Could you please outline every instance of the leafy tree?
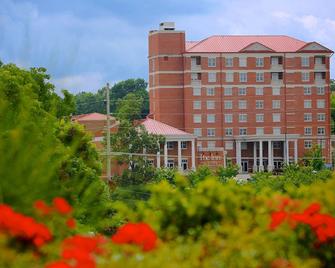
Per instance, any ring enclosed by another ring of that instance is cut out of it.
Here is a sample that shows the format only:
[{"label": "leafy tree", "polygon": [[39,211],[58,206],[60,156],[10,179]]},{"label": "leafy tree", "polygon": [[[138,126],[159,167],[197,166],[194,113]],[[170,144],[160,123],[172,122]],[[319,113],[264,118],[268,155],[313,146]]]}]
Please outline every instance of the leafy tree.
[{"label": "leafy tree", "polygon": [[132,122],[137,119],[141,119],[141,114],[143,103],[143,99],[135,94],[131,93],[127,94],[123,99],[119,100],[117,107],[116,116],[119,120],[126,120]]},{"label": "leafy tree", "polygon": [[334,79],[330,79],[330,88],[331,92],[334,92],[335,90],[335,80]]},{"label": "leafy tree", "polygon": [[160,149],[160,146],[164,143],[164,139],[162,136],[149,134],[142,125],[135,126],[127,120],[122,120],[119,126],[118,132],[111,135],[111,143],[112,151],[121,153],[122,154],[115,157],[117,161],[120,165],[126,165],[129,169],[125,169],[121,178],[119,184],[123,185],[132,184],[141,184],[150,181],[153,177],[154,173],[154,169],[150,163],[149,158],[144,154],[151,154],[155,155]]},{"label": "leafy tree", "polygon": [[315,146],[305,153],[305,163],[306,165],[312,167],[314,171],[315,170],[317,171],[323,169],[324,167],[324,161],[322,155],[322,150],[319,145],[315,145]]},{"label": "leafy tree", "polygon": [[332,92],[331,97],[331,130],[332,134],[335,134],[335,96]]},{"label": "leafy tree", "polygon": [[226,168],[222,167],[219,167],[216,171],[216,173],[220,181],[225,182],[229,179],[234,178],[238,173],[239,169],[240,168],[236,165],[229,164]]}]

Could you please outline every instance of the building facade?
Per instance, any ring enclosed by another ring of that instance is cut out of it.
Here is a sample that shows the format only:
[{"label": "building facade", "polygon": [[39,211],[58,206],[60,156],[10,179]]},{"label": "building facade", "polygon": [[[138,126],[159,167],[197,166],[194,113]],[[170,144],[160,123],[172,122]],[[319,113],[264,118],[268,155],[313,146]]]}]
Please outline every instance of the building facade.
[{"label": "building facade", "polygon": [[329,164],[331,157],[330,142],[330,58],[333,52],[329,49],[316,42],[306,42],[287,36],[264,35],[256,36],[212,36],[200,41],[185,41],[185,31],[176,31],[173,23],[160,23],[160,28],[149,32],[149,80],[150,114],[153,119],[164,123],[196,136],[196,163],[214,166],[223,164],[225,158],[239,165],[242,172],[247,172],[280,169],[284,163],[301,161],[314,144],[319,144],[324,158]]}]

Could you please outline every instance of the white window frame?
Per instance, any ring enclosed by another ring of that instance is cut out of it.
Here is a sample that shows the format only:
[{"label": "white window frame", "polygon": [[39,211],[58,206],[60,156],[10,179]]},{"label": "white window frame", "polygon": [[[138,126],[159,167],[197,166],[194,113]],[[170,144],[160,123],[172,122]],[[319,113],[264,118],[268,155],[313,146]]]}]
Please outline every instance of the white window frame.
[{"label": "white window frame", "polygon": [[246,114],[239,114],[239,121],[240,123],[244,123],[248,122],[248,115]]},{"label": "white window frame", "polygon": [[301,66],[304,67],[309,67],[310,66],[310,62],[309,57],[305,56],[304,56],[302,57],[301,58]]},{"label": "white window frame", "polygon": [[247,128],[239,128],[239,136],[243,136],[247,135]]},{"label": "white window frame", "polygon": [[239,100],[238,103],[238,108],[241,109],[247,109],[247,101],[245,100]]},{"label": "white window frame", "polygon": [[225,136],[233,136],[233,128],[225,128]]},{"label": "white window frame", "polygon": [[233,150],[234,146],[233,142],[231,141],[226,141],[225,144],[225,150]]},{"label": "white window frame", "polygon": [[233,102],[230,100],[226,101],[224,101],[224,109],[232,109],[233,107]]},{"label": "white window frame", "polygon": [[272,95],[275,96],[279,96],[281,91],[281,88],[279,87],[272,87]]},{"label": "white window frame", "polygon": [[181,149],[183,150],[187,149],[187,141],[181,141]]},{"label": "white window frame", "polygon": [[318,99],[317,102],[317,108],[320,109],[324,109],[326,107],[326,103],[324,99]]},{"label": "white window frame", "polygon": [[208,110],[215,109],[215,101],[213,100],[207,100],[206,103],[206,107]]},{"label": "white window frame", "polygon": [[256,82],[264,82],[264,73],[257,72],[256,75]]},{"label": "white window frame", "polygon": [[226,75],[226,82],[234,82],[234,73],[230,72],[227,72]]},{"label": "white window frame", "polygon": [[312,90],[310,86],[305,86],[304,89],[304,95],[311,95],[312,94]]},{"label": "white window frame", "polygon": [[301,72],[301,81],[304,82],[309,82],[310,80],[310,73],[308,72]]},{"label": "white window frame", "polygon": [[194,128],[193,133],[195,136],[200,137],[202,136],[202,128]]},{"label": "white window frame", "polygon": [[194,101],[193,102],[193,109],[196,110],[201,110],[201,101],[200,100],[196,100]]},{"label": "white window frame", "polygon": [[216,146],[216,141],[207,141],[207,148],[212,149],[214,149]]},{"label": "white window frame", "polygon": [[312,127],[304,127],[304,135],[307,136],[311,136],[312,134]]},{"label": "white window frame", "polygon": [[247,94],[247,89],[248,88],[242,87],[238,89],[238,95],[241,96],[246,96]]},{"label": "white window frame", "polygon": [[312,122],[312,113],[304,113],[304,122]]},{"label": "white window frame", "polygon": [[276,135],[280,135],[281,133],[281,127],[273,127],[273,134]]},{"label": "white window frame", "polygon": [[217,81],[217,76],[216,72],[208,72],[208,81],[209,83],[213,83]]},{"label": "white window frame", "polygon": [[304,140],[304,148],[307,149],[311,149],[312,147],[312,140]]},{"label": "white window frame", "polygon": [[257,87],[256,90],[255,95],[260,96],[264,95],[264,88],[262,87]]},{"label": "white window frame", "polygon": [[321,86],[317,87],[317,95],[325,95],[325,87]]},{"label": "white window frame", "polygon": [[326,119],[326,114],[324,113],[318,113],[317,116],[317,121],[322,122],[324,122]]},{"label": "white window frame", "polygon": [[247,58],[245,57],[239,57],[239,67],[247,67]]},{"label": "white window frame", "polygon": [[225,87],[224,90],[224,96],[232,96],[232,89],[233,91],[232,87]]},{"label": "white window frame", "polygon": [[216,132],[215,128],[207,128],[207,137],[215,137],[216,136]]},{"label": "white window frame", "polygon": [[247,72],[240,72],[239,75],[239,80],[241,83],[245,83],[248,82],[248,76]]},{"label": "white window frame", "polygon": [[279,100],[272,100],[272,109],[280,109],[281,107],[281,101]]},{"label": "white window frame", "polygon": [[320,136],[324,136],[326,132],[326,131],[325,127],[317,127],[317,135]]},{"label": "white window frame", "polygon": [[262,57],[257,57],[256,60],[256,67],[264,67],[264,58]]},{"label": "white window frame", "polygon": [[170,150],[174,148],[174,143],[169,141],[167,143],[167,149]]},{"label": "white window frame", "polygon": [[225,123],[233,123],[233,114],[225,114]]},{"label": "white window frame", "polygon": [[257,109],[264,109],[264,100],[256,100],[255,107]]},{"label": "white window frame", "polygon": [[213,87],[209,87],[207,88],[206,89],[206,95],[209,96],[215,96],[215,88]]},{"label": "white window frame", "polygon": [[193,87],[193,96],[201,96],[201,88],[199,87]]},{"label": "white window frame", "polygon": [[281,122],[281,114],[279,113],[273,113],[272,116],[272,121],[275,122]]},{"label": "white window frame", "polygon": [[233,67],[234,63],[233,61],[233,57],[226,57],[225,60],[225,67]]},{"label": "white window frame", "polygon": [[216,57],[208,57],[208,67],[216,67]]},{"label": "white window frame", "polygon": [[307,109],[311,109],[312,107],[312,100],[304,100],[304,108]]},{"label": "white window frame", "polygon": [[256,127],[256,135],[264,135],[264,127]]},{"label": "white window frame", "polygon": [[215,114],[207,114],[207,123],[215,123],[216,119],[216,118]]},{"label": "white window frame", "polygon": [[193,117],[193,123],[198,124],[202,123],[202,118],[201,114],[194,114]]},{"label": "white window frame", "polygon": [[261,123],[259,122],[264,122],[264,114],[256,114],[256,122]]}]

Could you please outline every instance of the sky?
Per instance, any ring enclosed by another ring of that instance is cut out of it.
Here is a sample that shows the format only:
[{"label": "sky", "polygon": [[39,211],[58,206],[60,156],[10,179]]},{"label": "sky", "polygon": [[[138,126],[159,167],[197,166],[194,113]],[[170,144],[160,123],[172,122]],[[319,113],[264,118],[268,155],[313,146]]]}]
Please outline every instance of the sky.
[{"label": "sky", "polygon": [[[159,27],[159,23],[165,21],[175,21],[177,30],[186,30],[186,40],[200,40],[214,34],[282,34],[289,35],[305,41],[316,41],[335,51],[335,0],[283,0],[279,1],[265,0],[141,0],[0,0],[0,60],[6,63],[14,63],[23,68],[46,67],[58,91],[65,88],[74,93],[85,91],[96,91],[108,82],[112,84],[130,78],[143,78],[147,80],[148,74],[147,46],[148,32]],[[335,55],[331,63],[331,77],[335,78]]]}]

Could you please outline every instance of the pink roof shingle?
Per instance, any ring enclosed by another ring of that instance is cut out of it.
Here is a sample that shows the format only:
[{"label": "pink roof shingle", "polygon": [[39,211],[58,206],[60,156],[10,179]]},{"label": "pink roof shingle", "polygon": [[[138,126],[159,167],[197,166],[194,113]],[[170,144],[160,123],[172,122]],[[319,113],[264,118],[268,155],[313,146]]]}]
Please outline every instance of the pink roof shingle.
[{"label": "pink roof shingle", "polygon": [[73,116],[72,119],[78,121],[89,121],[96,120],[100,121],[102,120],[106,120],[107,118],[105,114],[97,113],[90,113],[88,114],[84,114]]},{"label": "pink roof shingle", "polygon": [[178,129],[166,124],[150,118],[147,118],[140,124],[144,126],[146,130],[149,134],[153,134],[167,136],[192,136],[192,134],[185,132],[179,129]]},{"label": "pink roof shingle", "polygon": [[192,53],[207,52],[240,52],[244,48],[254,43],[259,43],[277,52],[295,52],[307,44],[306,42],[299,40],[295,38],[283,35],[232,35],[228,36],[220,35],[215,35],[198,42],[193,41],[191,42],[186,42],[186,52]]}]

